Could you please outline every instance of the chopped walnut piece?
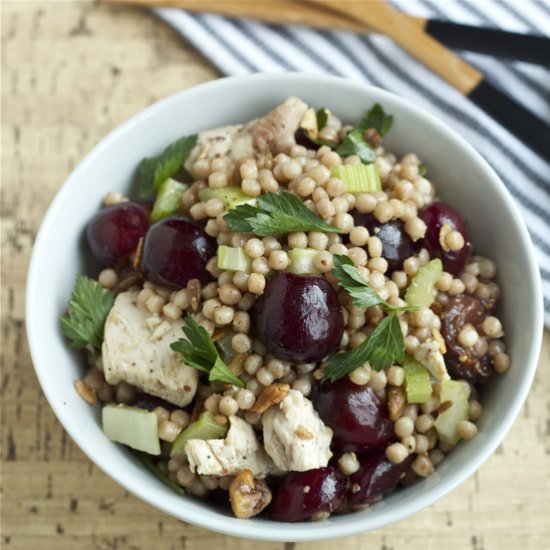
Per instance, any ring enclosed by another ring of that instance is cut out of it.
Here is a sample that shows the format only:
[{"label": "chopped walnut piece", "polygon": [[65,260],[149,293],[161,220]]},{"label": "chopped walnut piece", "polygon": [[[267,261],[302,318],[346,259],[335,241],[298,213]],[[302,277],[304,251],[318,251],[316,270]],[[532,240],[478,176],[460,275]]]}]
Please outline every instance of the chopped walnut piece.
[{"label": "chopped walnut piece", "polygon": [[382,139],[376,128],[369,128],[365,130],[363,136],[365,140],[371,147],[376,148],[380,145]]},{"label": "chopped walnut piece", "polygon": [[121,278],[116,286],[113,290],[117,295],[127,290],[134,286],[139,285],[142,281],[142,277],[140,273],[132,272],[126,276]]},{"label": "chopped walnut piece", "polygon": [[136,271],[138,271],[140,266],[143,252],[144,237],[141,237],[138,242],[133,261],[133,266]]},{"label": "chopped walnut piece", "polygon": [[77,392],[86,402],[90,404],[94,404],[97,402],[97,398],[96,391],[89,386],[82,380],[77,380],[75,383],[75,387]]},{"label": "chopped walnut piece", "polygon": [[257,398],[255,404],[250,410],[260,414],[264,412],[272,406],[279,403],[283,400],[290,390],[290,386],[287,384],[271,384],[263,389]]},{"label": "chopped walnut piece", "polygon": [[393,386],[388,389],[388,404],[389,416],[392,421],[396,421],[397,419],[401,417],[406,404],[407,404],[405,391],[403,387],[393,387]]},{"label": "chopped walnut piece", "polygon": [[229,485],[229,496],[232,509],[234,514],[237,518],[246,519],[255,516],[268,506],[272,499],[272,494],[265,481],[254,479],[252,472],[246,469],[239,472]]},{"label": "chopped walnut piece", "polygon": [[229,325],[224,327],[217,327],[214,332],[212,336],[212,341],[215,342],[219,341],[219,340],[225,336],[230,329]]},{"label": "chopped walnut piece", "polygon": [[197,279],[190,279],[187,284],[187,289],[188,297],[192,311],[196,313],[198,311],[201,297],[201,282]]},{"label": "chopped walnut piece", "polygon": [[445,341],[443,337],[438,329],[433,329],[432,331],[434,340],[439,344],[439,351],[443,354],[447,353],[447,349]]}]

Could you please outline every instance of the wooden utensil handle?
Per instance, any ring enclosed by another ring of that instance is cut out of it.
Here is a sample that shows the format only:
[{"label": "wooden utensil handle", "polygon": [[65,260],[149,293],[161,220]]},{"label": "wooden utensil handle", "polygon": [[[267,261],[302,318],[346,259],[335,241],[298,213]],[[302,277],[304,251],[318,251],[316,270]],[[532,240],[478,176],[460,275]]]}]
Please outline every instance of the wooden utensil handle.
[{"label": "wooden utensil handle", "polygon": [[[271,2],[256,2],[252,0],[102,0],[107,3],[150,7],[166,7],[179,8],[192,12],[213,13],[235,18],[240,17],[253,19],[273,24],[285,24],[300,25],[329,30],[342,30],[360,33],[367,33],[371,31],[368,26],[352,17],[326,9],[321,5],[317,5],[301,0],[278,0]],[[428,22],[424,19],[407,15],[410,21],[420,28],[424,28]]]},{"label": "wooden utensil handle", "polygon": [[270,2],[246,0],[233,0],[229,1],[215,0],[103,0],[110,3],[154,7],[177,7],[193,12],[200,12],[213,13],[231,17],[241,17],[253,19],[273,24],[286,24],[301,25],[324,29],[330,29],[347,30],[357,32],[368,32],[365,24],[354,19],[316,5],[296,0],[281,0]]},{"label": "wooden utensil handle", "polygon": [[483,79],[482,73],[477,70],[423,31],[419,26],[409,20],[407,16],[395,10],[380,0],[371,0],[367,2],[338,0],[308,0],[313,3],[330,8],[339,13],[351,16],[364,23],[377,32],[387,35],[403,48],[462,93],[467,96]]}]

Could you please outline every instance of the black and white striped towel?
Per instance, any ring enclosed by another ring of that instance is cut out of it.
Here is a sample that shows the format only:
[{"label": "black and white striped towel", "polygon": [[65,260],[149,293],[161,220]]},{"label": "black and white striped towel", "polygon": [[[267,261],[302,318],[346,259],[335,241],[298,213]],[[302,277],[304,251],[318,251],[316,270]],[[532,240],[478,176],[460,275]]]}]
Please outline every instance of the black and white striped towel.
[{"label": "black and white striped towel", "polygon": [[[407,97],[445,121],[475,146],[492,165],[518,203],[535,246],[543,284],[546,326],[550,327],[550,165],[453,88],[419,63],[389,39],[380,35],[362,35],[339,31],[320,31],[306,27],[270,25],[243,19],[231,19],[211,14],[191,14],[178,9],[162,8],[155,10],[156,14],[176,29],[226,75],[287,70],[327,73],[369,83]],[[512,0],[392,0],[394,6],[412,15],[542,35],[550,33],[550,1]],[[546,68],[519,62],[503,61],[479,54],[461,52],[464,58],[483,72],[487,80],[493,82],[509,93],[519,102],[550,122],[550,71]]]}]

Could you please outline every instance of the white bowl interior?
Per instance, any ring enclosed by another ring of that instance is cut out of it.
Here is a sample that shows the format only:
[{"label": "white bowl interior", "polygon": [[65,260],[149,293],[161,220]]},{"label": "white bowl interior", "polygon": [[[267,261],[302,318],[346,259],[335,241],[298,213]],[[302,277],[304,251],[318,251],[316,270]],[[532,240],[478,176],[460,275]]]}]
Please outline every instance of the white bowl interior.
[{"label": "white bowl interior", "polygon": [[[137,496],[177,518],[227,534],[263,540],[312,540],[343,536],[377,528],[407,516],[434,502],[473,473],[503,439],[525,399],[535,371],[542,330],[542,304],[539,277],[526,229],[502,183],[486,163],[462,138],[438,121],[405,100],[379,89],[325,76],[293,74],[266,74],[219,80],[172,96],[140,113],[104,139],[73,172],[52,203],[37,238],[28,279],[27,298],[27,329],[34,365],[44,391],[56,415],[82,450],[106,473]],[[500,307],[513,368],[504,376],[494,376],[484,392],[484,410],[478,438],[458,447],[429,478],[389,496],[365,511],[336,517],[317,524],[279,524],[258,518],[244,522],[208,507],[196,499],[177,496],[148,473],[125,449],[107,440],[100,429],[99,409],[88,406],[75,392],[73,384],[84,372],[81,354],[70,350],[60,331],[58,319],[64,311],[77,273],[87,271],[82,233],[107,191],[128,190],[140,159],[159,153],[165,146],[181,136],[230,123],[243,122],[263,114],[290,95],[297,95],[316,107],[326,106],[347,122],[357,121],[375,101],[395,116],[394,125],[386,140],[387,148],[400,154],[415,151],[426,165],[441,197],[464,215],[477,251],[497,261],[503,294]]]}]

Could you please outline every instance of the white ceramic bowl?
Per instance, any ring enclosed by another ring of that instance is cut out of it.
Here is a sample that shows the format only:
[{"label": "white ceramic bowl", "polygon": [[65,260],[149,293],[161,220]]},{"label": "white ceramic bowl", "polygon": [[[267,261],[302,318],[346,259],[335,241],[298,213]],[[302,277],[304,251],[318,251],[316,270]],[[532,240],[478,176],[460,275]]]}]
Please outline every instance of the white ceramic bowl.
[{"label": "white ceramic bowl", "polygon": [[[511,199],[495,172],[466,141],[438,120],[402,98],[376,88],[331,77],[300,74],[267,74],[217,80],[180,93],[147,108],[107,136],[76,168],[52,202],[36,240],[28,276],[26,322],[31,351],[38,378],[54,412],[73,439],[93,462],[134,495],[176,518],[220,532],[241,537],[277,541],[303,541],[345,536],[378,528],[409,516],[439,499],[471,475],[495,450],[513,423],[527,395],[535,371],[542,332],[542,304],[539,278],[527,231]],[[472,441],[459,445],[429,478],[390,495],[364,511],[334,517],[319,523],[281,524],[263,519],[239,520],[211,508],[195,498],[177,496],[146,471],[122,446],[110,442],[103,434],[99,420],[99,406],[91,407],[77,395],[73,383],[83,375],[82,355],[70,349],[60,332],[59,317],[64,312],[77,272],[86,272],[87,263],[83,243],[84,228],[108,191],[127,190],[140,159],[156,154],[182,135],[227,124],[246,121],[263,114],[291,95],[298,95],[313,106],[329,108],[345,121],[356,122],[373,102],[380,102],[387,112],[394,114],[394,125],[385,142],[389,150],[402,154],[413,150],[427,165],[441,197],[464,215],[477,250],[497,261],[503,294],[500,306],[512,368],[505,376],[493,376],[483,395],[484,414],[479,423],[479,435]]]}]

